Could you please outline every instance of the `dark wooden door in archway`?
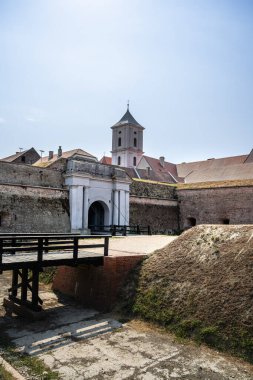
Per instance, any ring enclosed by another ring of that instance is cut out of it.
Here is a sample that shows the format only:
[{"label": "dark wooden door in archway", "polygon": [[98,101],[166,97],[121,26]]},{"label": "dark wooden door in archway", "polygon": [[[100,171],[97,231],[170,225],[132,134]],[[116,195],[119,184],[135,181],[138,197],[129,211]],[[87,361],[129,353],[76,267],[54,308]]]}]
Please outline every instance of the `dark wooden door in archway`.
[{"label": "dark wooden door in archway", "polygon": [[105,214],[103,205],[98,201],[97,201],[93,203],[92,203],[89,209],[88,218],[88,224],[89,228],[92,226],[100,226],[104,225],[104,214]]}]

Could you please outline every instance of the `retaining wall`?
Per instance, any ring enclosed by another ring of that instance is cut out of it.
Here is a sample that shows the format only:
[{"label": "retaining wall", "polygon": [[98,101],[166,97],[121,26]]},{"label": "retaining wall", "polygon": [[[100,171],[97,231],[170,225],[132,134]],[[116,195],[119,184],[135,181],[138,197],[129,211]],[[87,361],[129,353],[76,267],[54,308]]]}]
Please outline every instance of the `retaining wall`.
[{"label": "retaining wall", "polygon": [[220,224],[224,223],[235,224],[253,224],[253,186],[238,186],[236,187],[227,187],[192,189],[180,189],[177,191],[180,211],[180,228],[183,229],[190,227],[189,222],[189,218],[193,218],[196,219],[196,224]]},{"label": "retaining wall", "polygon": [[0,184],[12,184],[32,186],[63,188],[64,180],[61,171],[46,169],[44,169],[30,165],[16,164],[0,161]]},{"label": "retaining wall", "polygon": [[104,258],[104,265],[102,266],[96,267],[92,265],[83,265],[75,268],[66,266],[60,267],[58,269],[53,282],[53,289],[73,297],[85,306],[94,308],[98,310],[105,311],[111,310],[115,303],[119,292],[128,274],[145,256],[140,255],[133,256],[111,257],[109,256]]},{"label": "retaining wall", "polygon": [[43,188],[12,185],[0,185],[0,232],[64,232],[70,232],[69,206],[68,197],[68,193],[66,190],[54,189],[49,189]]},{"label": "retaining wall", "polygon": [[151,226],[152,233],[169,233],[173,231],[177,231],[179,228],[178,209],[178,205],[176,197],[176,190],[174,186],[152,182],[133,181],[130,187],[130,225],[136,225]]}]

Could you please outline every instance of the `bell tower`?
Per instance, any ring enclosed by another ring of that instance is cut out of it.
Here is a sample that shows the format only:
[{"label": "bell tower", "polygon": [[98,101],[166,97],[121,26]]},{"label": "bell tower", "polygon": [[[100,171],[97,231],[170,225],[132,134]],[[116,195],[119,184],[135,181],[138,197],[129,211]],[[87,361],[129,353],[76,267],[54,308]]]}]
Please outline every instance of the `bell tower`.
[{"label": "bell tower", "polygon": [[116,124],[112,126],[112,164],[115,165],[132,168],[137,166],[143,154],[143,132],[145,128],[140,125],[133,117],[129,110],[129,103],[128,103],[126,112],[120,120]]}]

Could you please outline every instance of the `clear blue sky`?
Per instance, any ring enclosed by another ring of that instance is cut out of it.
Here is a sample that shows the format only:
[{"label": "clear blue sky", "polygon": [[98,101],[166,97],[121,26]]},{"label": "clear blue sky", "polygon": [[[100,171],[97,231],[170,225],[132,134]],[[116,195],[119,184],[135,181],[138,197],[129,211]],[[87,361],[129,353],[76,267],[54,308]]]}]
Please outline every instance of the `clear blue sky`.
[{"label": "clear blue sky", "polygon": [[144,149],[147,155],[158,157],[164,155],[168,161],[179,162],[249,153],[253,146],[253,1],[247,0],[0,0],[0,158],[12,154],[20,147],[48,150],[56,150],[59,144],[66,150],[79,147],[101,158],[105,151],[108,156],[111,146],[111,126],[118,121],[126,110],[126,103],[130,98],[130,110],[135,118],[146,128],[144,138]]}]

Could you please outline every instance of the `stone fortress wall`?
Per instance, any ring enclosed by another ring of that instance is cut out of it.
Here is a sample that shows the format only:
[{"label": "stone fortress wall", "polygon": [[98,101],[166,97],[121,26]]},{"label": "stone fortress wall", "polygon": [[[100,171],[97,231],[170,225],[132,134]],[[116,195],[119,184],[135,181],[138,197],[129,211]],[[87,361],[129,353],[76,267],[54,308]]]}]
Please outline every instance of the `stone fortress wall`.
[{"label": "stone fortress wall", "polygon": [[179,230],[179,218],[178,205],[175,186],[153,182],[134,180],[130,187],[130,225],[134,225],[151,226],[152,233],[171,233]]},{"label": "stone fortress wall", "polygon": [[253,224],[253,180],[234,181],[192,184],[181,184],[174,186],[148,181],[139,181],[133,181],[130,191],[130,224],[150,225],[154,233],[165,233],[175,231],[182,231],[197,224]]},{"label": "stone fortress wall", "polygon": [[[136,225],[151,226],[153,233],[169,233],[185,229],[195,224],[253,224],[253,180],[220,182],[190,185],[186,184],[173,185],[141,180],[133,180],[130,189],[130,225]],[[64,187],[64,179],[62,170],[40,168],[27,165],[14,164],[0,161],[0,232],[70,232],[69,193]]]},{"label": "stone fortress wall", "polygon": [[228,183],[200,184],[194,184],[194,186],[184,186],[177,188],[177,193],[180,213],[179,217],[180,221],[180,229],[183,230],[192,226],[192,223],[201,224],[253,224],[253,180],[243,181],[229,181]]},{"label": "stone fortress wall", "polygon": [[0,162],[0,232],[70,232],[69,210],[68,191],[63,188],[63,177],[61,172],[54,170],[44,169],[33,167],[29,165],[12,164],[4,162]]},{"label": "stone fortress wall", "polygon": [[35,186],[55,188],[63,188],[64,184],[64,180],[61,171],[41,168],[29,165],[8,163],[9,162],[0,161],[0,185],[5,184]]}]

